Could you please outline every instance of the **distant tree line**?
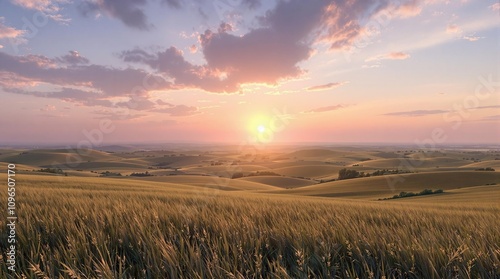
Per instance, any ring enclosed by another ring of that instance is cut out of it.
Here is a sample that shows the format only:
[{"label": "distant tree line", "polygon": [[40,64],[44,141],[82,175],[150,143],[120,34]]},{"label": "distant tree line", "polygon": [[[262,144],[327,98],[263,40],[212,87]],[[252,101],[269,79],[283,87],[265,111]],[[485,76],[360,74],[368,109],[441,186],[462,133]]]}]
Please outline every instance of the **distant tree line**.
[{"label": "distant tree line", "polygon": [[151,174],[147,171],[143,173],[135,173],[135,172],[130,174],[130,176],[141,177],[155,176]]},{"label": "distant tree line", "polygon": [[280,174],[272,172],[273,171],[258,171],[256,172],[250,173],[246,175],[242,172],[236,172],[230,177],[233,179],[245,177],[260,176],[281,176]]},{"label": "distant tree line", "polygon": [[105,172],[101,172],[100,175],[105,177],[110,176],[122,176],[122,174],[121,173],[106,171]]},{"label": "distant tree line", "polygon": [[363,177],[378,176],[392,174],[410,173],[410,171],[400,170],[399,169],[393,170],[386,169],[378,170],[374,172],[371,173],[359,172],[355,170],[352,170],[344,168],[339,171],[338,180],[357,178]]},{"label": "distant tree line", "polygon": [[43,168],[35,171],[39,172],[43,172],[48,173],[59,174],[67,176],[67,172],[66,174],[62,169],[58,168]]},{"label": "distant tree line", "polygon": [[483,168],[475,169],[475,171],[494,171],[496,170],[490,167],[486,167],[488,168]]},{"label": "distant tree line", "polygon": [[435,190],[435,191],[428,189],[426,189],[418,193],[408,192],[400,192],[400,194],[398,195],[394,195],[393,197],[380,199],[378,200],[385,200],[403,198],[417,196],[418,196],[443,193],[444,191],[441,189]]}]

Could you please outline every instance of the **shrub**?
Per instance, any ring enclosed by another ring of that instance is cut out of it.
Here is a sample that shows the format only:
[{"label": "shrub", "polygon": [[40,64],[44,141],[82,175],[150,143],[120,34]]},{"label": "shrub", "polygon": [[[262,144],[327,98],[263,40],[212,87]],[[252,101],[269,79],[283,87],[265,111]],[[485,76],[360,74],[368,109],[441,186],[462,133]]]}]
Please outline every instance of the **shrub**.
[{"label": "shrub", "polygon": [[244,177],[244,174],[241,172],[235,172],[237,173],[233,173],[231,177],[232,179],[236,179],[239,178]]}]

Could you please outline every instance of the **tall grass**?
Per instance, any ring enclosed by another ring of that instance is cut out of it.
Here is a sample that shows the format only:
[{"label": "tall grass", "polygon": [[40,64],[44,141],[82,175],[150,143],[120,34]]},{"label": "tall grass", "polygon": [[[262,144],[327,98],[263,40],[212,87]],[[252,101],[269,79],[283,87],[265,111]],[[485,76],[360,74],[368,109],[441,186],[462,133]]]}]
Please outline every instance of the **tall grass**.
[{"label": "tall grass", "polygon": [[[409,204],[390,202],[362,202],[238,193],[209,192],[199,196],[192,187],[172,187],[158,183],[126,182],[117,179],[75,178],[68,177],[58,178],[31,176],[18,181],[18,255],[17,274],[10,273],[4,264],[6,245],[3,237],[1,244],[3,263],[0,269],[0,278],[267,278],[500,278],[500,207],[496,205],[485,206]],[[1,190],[0,200],[6,200],[6,192]],[[2,225],[0,231],[5,236],[6,226]],[[1,220],[7,220],[3,209]]]}]

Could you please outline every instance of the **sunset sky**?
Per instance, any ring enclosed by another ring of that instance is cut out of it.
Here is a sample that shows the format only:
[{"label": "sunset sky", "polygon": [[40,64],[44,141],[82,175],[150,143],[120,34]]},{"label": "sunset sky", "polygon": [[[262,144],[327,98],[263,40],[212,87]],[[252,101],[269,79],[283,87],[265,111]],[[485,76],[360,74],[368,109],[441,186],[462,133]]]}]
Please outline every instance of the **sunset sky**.
[{"label": "sunset sky", "polygon": [[[311,142],[356,143],[362,142],[413,143],[439,139],[440,144],[500,142],[500,3],[495,0],[339,0],[335,1],[189,0],[7,0],[0,2],[0,144],[43,144],[76,143],[93,135],[99,144],[150,142],[207,142],[236,143],[255,137],[276,143]],[[97,131],[103,135],[97,140]]]}]

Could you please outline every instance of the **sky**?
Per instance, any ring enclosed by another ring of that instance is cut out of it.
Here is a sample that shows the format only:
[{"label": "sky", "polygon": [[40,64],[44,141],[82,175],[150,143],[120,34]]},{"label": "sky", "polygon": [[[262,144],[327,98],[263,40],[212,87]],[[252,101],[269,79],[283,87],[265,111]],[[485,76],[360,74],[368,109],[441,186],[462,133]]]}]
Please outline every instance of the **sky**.
[{"label": "sky", "polygon": [[493,0],[299,0],[277,1],[243,0],[6,0],[0,2],[0,144],[78,144],[91,147],[107,144],[144,142],[235,143],[247,141],[263,144],[278,143],[407,143],[430,147],[437,144],[467,144],[499,143],[500,136],[500,2]]}]

